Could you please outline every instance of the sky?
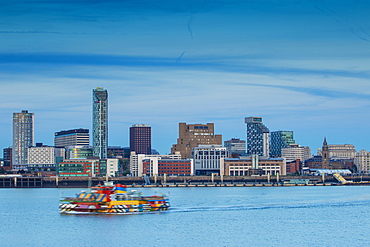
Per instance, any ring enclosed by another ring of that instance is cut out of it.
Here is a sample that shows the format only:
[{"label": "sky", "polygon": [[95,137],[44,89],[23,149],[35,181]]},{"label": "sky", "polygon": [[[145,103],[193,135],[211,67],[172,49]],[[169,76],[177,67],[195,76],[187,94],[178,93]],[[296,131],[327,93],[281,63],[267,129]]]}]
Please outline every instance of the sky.
[{"label": "sky", "polygon": [[215,123],[215,134],[222,134],[224,141],[233,138],[246,139],[245,117],[259,116],[270,130],[292,130],[297,144],[310,147],[315,154],[326,136],[328,144],[354,144],[357,150],[370,150],[369,135],[370,107],[370,2],[366,0],[243,0],[189,0],[185,1],[171,0],[154,1],[150,0],[61,0],[57,1],[33,0],[16,1],[0,0],[0,148],[12,146],[12,113],[26,110],[35,114],[35,142],[53,145],[54,132],[76,128],[92,128],[92,89],[103,86],[109,92],[109,146],[129,146],[129,127],[136,123],[149,124],[152,128],[152,147],[165,155],[178,138],[178,123]]}]

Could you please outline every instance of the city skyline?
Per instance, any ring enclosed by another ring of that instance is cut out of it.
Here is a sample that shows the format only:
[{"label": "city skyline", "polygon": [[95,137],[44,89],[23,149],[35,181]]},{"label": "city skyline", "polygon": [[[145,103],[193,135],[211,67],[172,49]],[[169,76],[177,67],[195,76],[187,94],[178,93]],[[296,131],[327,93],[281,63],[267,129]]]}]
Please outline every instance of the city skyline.
[{"label": "city skyline", "polygon": [[250,116],[261,116],[269,130],[293,130],[297,144],[311,147],[313,153],[321,146],[324,136],[333,144],[354,144],[357,150],[370,150],[370,145],[367,140],[370,132],[367,126],[370,116],[367,109],[370,104],[369,63],[369,52],[370,30],[368,22],[369,2],[306,1],[302,3],[295,1],[220,1],[188,2],[164,1],[157,3],[142,1],[109,2],[91,1],[81,2],[59,1],[55,3],[46,1],[11,3],[2,1],[0,31],[2,42],[0,49],[0,79],[2,87],[0,101],[0,120],[1,132],[0,145],[4,148],[12,145],[12,113],[26,109],[35,114],[35,141],[52,145],[54,132],[66,129],[83,128],[92,130],[91,111],[91,88],[103,87],[109,91],[109,145],[129,146],[129,127],[136,123],[148,123],[152,128],[152,147],[163,153],[169,153],[172,145],[176,143],[179,121],[193,124],[215,122],[215,133],[223,135],[223,141],[236,137],[246,140],[244,118]]}]

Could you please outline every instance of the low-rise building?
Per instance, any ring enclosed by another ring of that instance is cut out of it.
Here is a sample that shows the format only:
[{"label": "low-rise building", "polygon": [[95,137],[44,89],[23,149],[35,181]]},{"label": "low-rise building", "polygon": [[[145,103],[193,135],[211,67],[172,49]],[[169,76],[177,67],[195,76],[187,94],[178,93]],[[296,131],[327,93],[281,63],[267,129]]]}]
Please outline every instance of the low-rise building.
[{"label": "low-rise building", "polygon": [[266,174],[275,175],[279,174],[282,175],[286,175],[286,160],[283,158],[276,158],[260,157],[257,155],[253,155],[251,156],[235,158],[222,158],[220,164],[222,168],[223,175],[232,176],[236,176],[259,175],[268,175]]},{"label": "low-rise building", "polygon": [[229,154],[226,148],[227,147],[223,147],[220,145],[198,145],[200,146],[194,148],[192,154],[192,156],[194,160],[194,168],[196,175],[205,175],[213,173],[217,173],[220,174],[220,159],[223,158],[228,158]]},{"label": "low-rise building", "polygon": [[136,152],[131,152],[130,159],[130,168],[131,176],[138,177],[144,176],[143,175],[143,160],[147,159],[152,158],[158,157],[162,159],[181,159],[181,155],[180,152],[175,152],[175,154],[167,155],[154,155],[138,154],[134,153]]},{"label": "low-rise building", "polygon": [[236,156],[237,157],[242,156],[246,154],[246,141],[238,138],[232,138],[232,139],[225,141],[224,142],[224,146],[232,157]]},{"label": "low-rise building", "polygon": [[66,159],[85,159],[93,156],[93,148],[90,146],[67,146],[66,149]]},{"label": "low-rise building", "polygon": [[301,169],[301,161],[298,159],[294,160],[286,160],[286,174],[293,174],[300,173]]},{"label": "low-rise building", "polygon": [[290,144],[289,147],[283,148],[282,147],[281,153],[281,157],[285,158],[287,160],[294,160],[298,159],[302,161],[304,161],[310,158],[311,158],[311,151],[309,147],[307,146],[301,146],[297,144]]},{"label": "low-rise building", "polygon": [[[344,160],[352,160],[355,158],[356,154],[356,150],[354,145],[350,144],[340,144],[342,145],[334,144],[330,144],[332,145],[327,145],[327,146],[329,153],[329,158],[332,158]],[[320,148],[318,151],[318,155],[322,155],[322,151]]]},{"label": "low-rise building", "polygon": [[117,177],[119,175],[120,165],[120,159],[116,158],[108,158],[106,162],[106,172],[107,176],[112,177]]},{"label": "low-rise building", "polygon": [[27,170],[30,171],[55,171],[56,167],[56,157],[64,157],[65,148],[58,148],[50,146],[44,145],[41,143],[37,143],[35,147],[29,147],[27,151],[28,151],[28,159]]},{"label": "low-rise building", "polygon": [[57,176],[63,177],[65,176],[72,177],[81,176],[86,177],[90,177],[105,176],[107,171],[107,160],[101,159],[66,159],[61,162],[58,163],[57,168]]},{"label": "low-rise building", "polygon": [[165,158],[163,159],[160,157],[150,157],[152,158],[145,159],[141,162],[143,162],[143,173],[149,176],[159,175],[161,176],[165,174],[170,175],[192,175],[194,174],[193,169],[193,160],[191,159],[169,159]]},{"label": "low-rise building", "polygon": [[370,171],[370,152],[367,152],[366,150],[362,150],[356,154],[354,161],[355,166],[356,164],[357,170],[358,172],[363,173],[369,173]]}]

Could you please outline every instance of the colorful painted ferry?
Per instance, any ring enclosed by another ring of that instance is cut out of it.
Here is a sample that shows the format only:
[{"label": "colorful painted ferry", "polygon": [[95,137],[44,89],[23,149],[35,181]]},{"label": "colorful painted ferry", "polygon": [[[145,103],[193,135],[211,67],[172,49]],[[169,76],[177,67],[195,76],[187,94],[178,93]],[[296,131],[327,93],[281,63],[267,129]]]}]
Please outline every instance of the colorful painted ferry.
[{"label": "colorful painted ferry", "polygon": [[128,192],[126,186],[119,184],[114,185],[108,182],[103,185],[99,185],[91,188],[90,192],[83,191],[80,193],[76,194],[76,197],[67,197],[62,200],[59,207],[60,213],[65,214],[131,214],[167,210],[170,206],[168,197],[164,195],[143,196],[142,194],[134,190]]}]

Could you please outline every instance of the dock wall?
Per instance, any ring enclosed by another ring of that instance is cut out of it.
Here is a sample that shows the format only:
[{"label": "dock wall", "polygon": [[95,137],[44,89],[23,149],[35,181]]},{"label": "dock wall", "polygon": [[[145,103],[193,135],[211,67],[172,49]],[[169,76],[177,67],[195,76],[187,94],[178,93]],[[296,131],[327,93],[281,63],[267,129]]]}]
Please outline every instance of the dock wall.
[{"label": "dock wall", "polygon": [[[126,185],[129,187],[161,187],[165,186],[174,187],[182,187],[187,186],[191,187],[202,186],[271,186],[282,185],[282,180],[299,179],[310,179],[310,185],[329,184],[337,183],[337,180],[332,176],[326,176],[323,182],[322,176],[281,176],[278,178],[275,176],[271,176],[270,179],[266,176],[226,176],[222,177],[218,176],[213,177],[209,176],[183,176],[173,177],[170,176],[166,177],[149,177],[150,184],[145,184],[143,177],[120,177],[108,178],[109,181]],[[81,177],[0,177],[0,188],[87,188],[89,183],[93,186],[100,184],[107,180],[105,177],[97,177],[93,178]],[[344,178],[349,181],[358,182],[370,182],[370,176],[345,176]]]}]

